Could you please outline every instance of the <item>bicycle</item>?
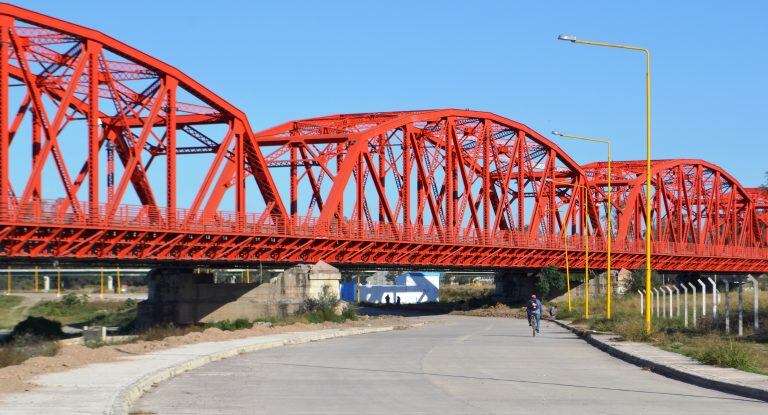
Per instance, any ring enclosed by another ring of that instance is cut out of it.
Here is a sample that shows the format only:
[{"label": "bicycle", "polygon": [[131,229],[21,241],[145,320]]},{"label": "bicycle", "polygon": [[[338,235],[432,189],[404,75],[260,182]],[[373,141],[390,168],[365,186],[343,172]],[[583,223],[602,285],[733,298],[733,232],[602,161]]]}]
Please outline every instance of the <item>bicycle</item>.
[{"label": "bicycle", "polygon": [[529,323],[532,329],[532,333],[533,337],[535,337],[537,332],[536,320],[536,316],[535,313],[530,313],[529,318]]}]

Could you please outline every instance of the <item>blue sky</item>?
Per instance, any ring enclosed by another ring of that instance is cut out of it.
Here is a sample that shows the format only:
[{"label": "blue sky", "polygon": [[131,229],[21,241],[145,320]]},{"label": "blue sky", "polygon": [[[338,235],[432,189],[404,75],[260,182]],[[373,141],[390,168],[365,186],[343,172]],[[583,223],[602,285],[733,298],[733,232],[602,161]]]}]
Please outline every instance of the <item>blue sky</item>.
[{"label": "blue sky", "polygon": [[[768,168],[765,122],[768,118],[768,57],[766,49],[768,2],[664,1],[289,1],[244,1],[192,2],[135,0],[131,2],[23,0],[15,4],[102,31],[183,70],[243,110],[257,130],[291,119],[336,113],[452,107],[488,110],[524,123],[546,135],[553,129],[613,139],[615,160],[644,158],[644,70],[642,54],[576,45],[554,40],[561,32],[587,39],[627,43],[648,47],[653,53],[654,158],[702,158],[722,166],[748,187],[760,185]],[[596,145],[557,141],[580,163],[604,159],[603,148]]]}]

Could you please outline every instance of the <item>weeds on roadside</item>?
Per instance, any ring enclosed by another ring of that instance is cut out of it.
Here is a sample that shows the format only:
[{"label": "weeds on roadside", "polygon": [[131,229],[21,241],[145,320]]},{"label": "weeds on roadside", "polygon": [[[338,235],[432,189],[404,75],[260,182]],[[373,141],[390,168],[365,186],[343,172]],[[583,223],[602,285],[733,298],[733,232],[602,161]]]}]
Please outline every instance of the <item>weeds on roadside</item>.
[{"label": "weeds on roadside", "polygon": [[53,356],[57,354],[60,346],[54,341],[44,337],[28,333],[25,333],[14,337],[11,341],[0,346],[0,368],[8,366],[20,364],[30,358],[41,356]]},{"label": "weeds on roadside", "polygon": [[[584,319],[584,304],[582,299],[574,300],[571,312],[561,311],[559,318],[566,320],[572,320],[574,324],[594,330],[615,333],[625,340],[630,341],[649,342],[661,348],[688,356],[702,363],[759,373],[768,374],[768,348],[765,343],[768,336],[768,331],[764,330],[753,333],[748,331],[744,337],[734,337],[725,335],[722,314],[718,320],[711,315],[698,318],[695,329],[691,321],[687,328],[682,317],[668,318],[653,317],[651,335],[646,334],[644,317],[640,314],[639,299],[634,295],[614,300],[612,320],[603,319],[604,302],[600,299],[590,299],[592,317],[588,320]],[[565,304],[559,303],[559,308],[566,309]],[[749,327],[746,317],[744,326]],[[732,326],[734,321],[732,313]]]}]

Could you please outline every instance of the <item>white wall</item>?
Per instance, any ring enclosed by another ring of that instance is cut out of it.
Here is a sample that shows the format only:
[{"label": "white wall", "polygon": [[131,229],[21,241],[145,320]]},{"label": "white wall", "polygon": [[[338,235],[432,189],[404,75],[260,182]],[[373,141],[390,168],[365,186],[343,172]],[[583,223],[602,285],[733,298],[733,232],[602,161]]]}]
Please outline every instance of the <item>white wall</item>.
[{"label": "white wall", "polygon": [[439,301],[439,275],[435,274],[415,273],[406,273],[396,277],[396,285],[360,285],[360,296],[362,301],[374,303],[386,303],[385,297],[389,295],[390,299],[390,303],[395,304],[399,295],[401,304],[410,304],[430,302],[435,302]]}]

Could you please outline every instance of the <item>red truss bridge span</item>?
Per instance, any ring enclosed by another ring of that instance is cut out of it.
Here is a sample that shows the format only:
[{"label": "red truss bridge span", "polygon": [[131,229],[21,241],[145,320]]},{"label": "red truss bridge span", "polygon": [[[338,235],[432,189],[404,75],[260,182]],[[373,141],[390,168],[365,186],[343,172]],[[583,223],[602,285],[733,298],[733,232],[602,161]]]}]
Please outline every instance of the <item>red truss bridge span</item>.
[{"label": "red truss bridge span", "polygon": [[[147,262],[300,262],[322,260],[344,265],[510,268],[562,267],[567,243],[572,266],[583,266],[587,255],[593,267],[606,267],[606,239],[612,238],[614,267],[638,268],[644,260],[644,198],[652,197],[654,265],[659,270],[752,272],[768,270],[768,197],[757,189],[746,189],[720,167],[702,160],[664,160],[653,162],[653,193],[645,195],[642,162],[617,162],[613,170],[613,198],[607,198],[607,167],[603,162],[580,166],[557,145],[523,124],[488,112],[452,109],[336,115],[289,122],[255,133],[243,112],[179,70],[102,33],[7,4],[0,4],[0,256],[6,260],[47,258]],[[610,233],[606,221],[609,204],[615,219]]]}]

